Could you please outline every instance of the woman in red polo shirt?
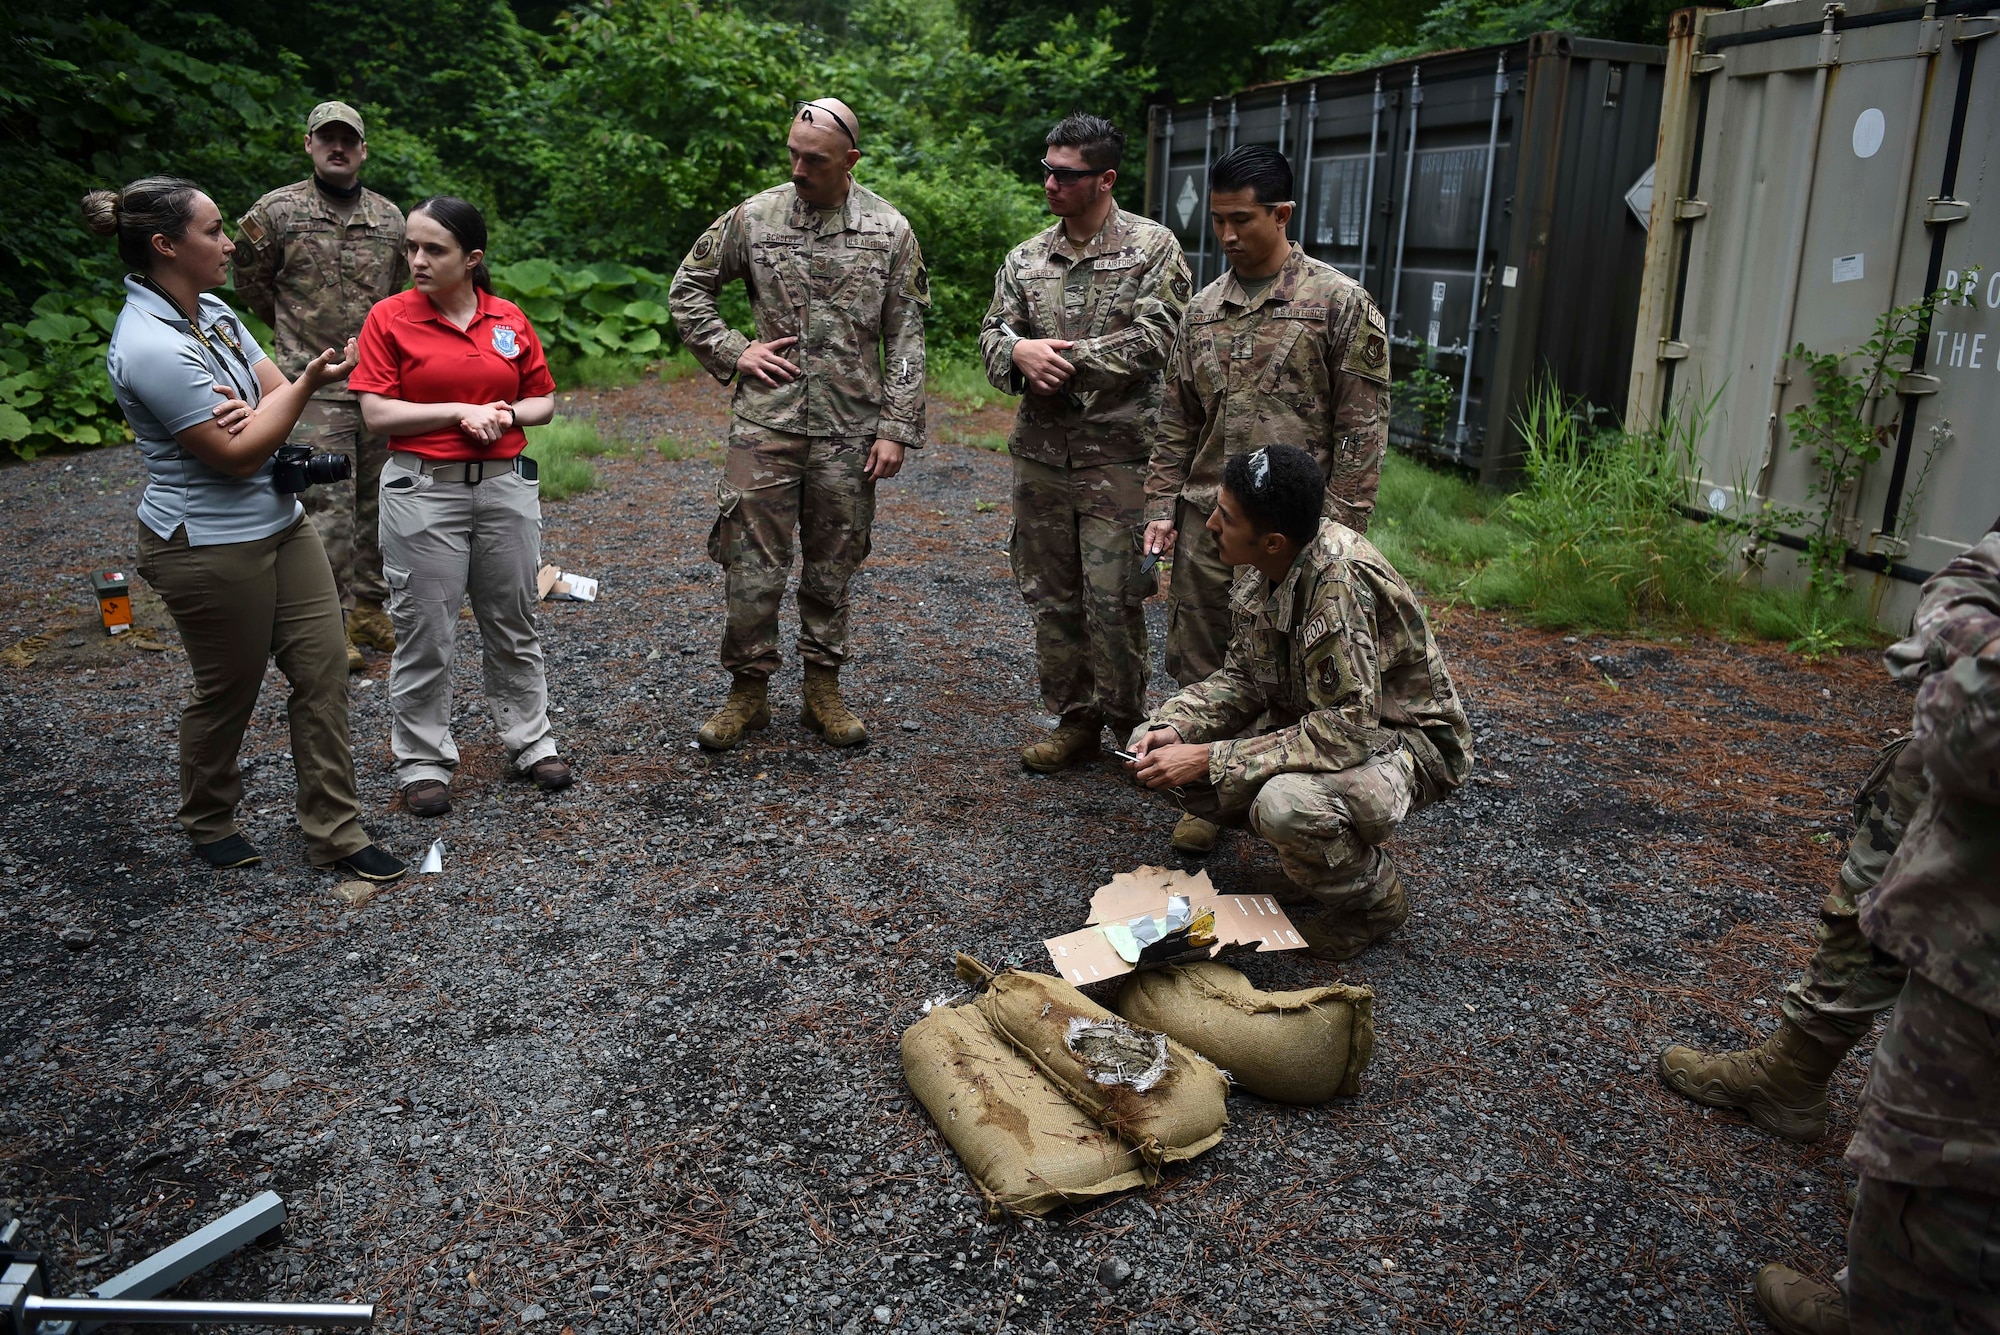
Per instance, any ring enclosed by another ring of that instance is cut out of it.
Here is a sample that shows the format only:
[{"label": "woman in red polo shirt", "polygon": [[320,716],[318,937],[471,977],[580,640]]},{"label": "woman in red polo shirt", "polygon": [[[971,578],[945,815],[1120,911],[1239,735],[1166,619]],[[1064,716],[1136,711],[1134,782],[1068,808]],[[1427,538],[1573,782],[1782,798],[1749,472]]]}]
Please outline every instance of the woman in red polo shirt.
[{"label": "woman in red polo shirt", "polygon": [[392,437],[380,484],[381,547],[396,639],[389,689],[397,783],[411,812],[424,816],[447,814],[458,752],[451,735],[451,669],[459,609],[467,593],[482,633],[485,690],[498,732],[518,771],[546,792],[568,787],[572,775],[550,734],[544,660],[534,619],[540,521],[536,466],[521,454],[527,443],[522,427],[547,423],[554,412],[554,385],[538,338],[520,308],[492,294],[483,255],[488,230],[479,209],[461,199],[438,195],[409,210],[405,243],[415,287],[376,304],[362,328],[358,366],[349,379],[369,431]]}]

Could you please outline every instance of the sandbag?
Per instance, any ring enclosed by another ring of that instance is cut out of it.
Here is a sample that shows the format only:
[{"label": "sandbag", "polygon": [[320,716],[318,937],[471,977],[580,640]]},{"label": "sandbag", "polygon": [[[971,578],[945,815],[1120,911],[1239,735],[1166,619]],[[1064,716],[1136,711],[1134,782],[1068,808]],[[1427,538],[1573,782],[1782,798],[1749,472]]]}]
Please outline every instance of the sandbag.
[{"label": "sandbag", "polygon": [[[1008,970],[985,976],[986,990],[976,1002],[995,1031],[1035,1064],[1076,1105],[1139,1152],[1149,1164],[1171,1163],[1193,1158],[1220,1142],[1226,1122],[1227,1079],[1208,1060],[1155,1030],[1134,1026],[1086,998],[1066,981],[1047,975]],[[980,975],[985,970],[961,956]]]},{"label": "sandbag", "polygon": [[1157,1181],[1157,1175],[1138,1154],[1075,1105],[1027,1059],[993,1031],[977,1006],[937,1007],[902,1035],[905,1078],[985,1197],[991,1214],[1006,1211],[1042,1216],[1062,1204],[1099,1197]]},{"label": "sandbag", "polygon": [[1241,972],[1217,963],[1199,963],[1134,974],[1123,986],[1114,1003],[1117,1011],[1135,1025],[1159,1030],[1223,1068],[1237,1085],[1268,1100],[1300,1105],[1317,1104],[1335,1096],[1358,1094],[1360,1073],[1373,1052],[1372,991],[1366,987],[1339,985],[1270,993],[1255,988]]}]

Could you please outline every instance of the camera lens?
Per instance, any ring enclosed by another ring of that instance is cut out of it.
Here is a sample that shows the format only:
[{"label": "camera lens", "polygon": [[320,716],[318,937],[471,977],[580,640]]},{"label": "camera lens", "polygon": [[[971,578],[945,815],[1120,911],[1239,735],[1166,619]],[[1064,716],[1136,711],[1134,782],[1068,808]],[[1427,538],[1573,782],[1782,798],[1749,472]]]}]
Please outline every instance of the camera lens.
[{"label": "camera lens", "polygon": [[312,456],[305,465],[307,482],[312,485],[316,485],[343,481],[352,476],[352,458],[346,454],[320,453]]}]

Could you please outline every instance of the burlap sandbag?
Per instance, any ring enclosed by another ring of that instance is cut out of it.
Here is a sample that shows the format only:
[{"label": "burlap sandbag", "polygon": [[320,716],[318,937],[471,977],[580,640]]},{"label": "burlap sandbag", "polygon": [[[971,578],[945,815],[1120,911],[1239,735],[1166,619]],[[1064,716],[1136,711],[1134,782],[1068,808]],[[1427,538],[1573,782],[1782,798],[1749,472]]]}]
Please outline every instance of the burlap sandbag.
[{"label": "burlap sandbag", "polygon": [[1138,973],[1126,980],[1115,1002],[1116,1010],[1134,1024],[1159,1030],[1216,1063],[1242,1088],[1272,1101],[1305,1105],[1359,1092],[1360,1073],[1373,1051],[1372,991],[1366,987],[1337,985],[1295,991],[1267,992],[1256,989],[1241,972],[1217,963],[1200,963]]},{"label": "burlap sandbag", "polygon": [[[1150,1164],[1172,1163],[1195,1157],[1220,1142],[1226,1122],[1227,1079],[1207,1059],[1154,1031],[1133,1027],[1054,976],[1008,970],[992,976],[969,957],[961,956],[961,972],[987,984],[977,1003],[995,1031],[1028,1058],[1080,1108],[1133,1147]],[[1156,1057],[1136,1060],[1121,1074],[1098,1057],[1122,1043],[1130,1053],[1139,1053],[1150,1043],[1159,1045]]]},{"label": "burlap sandbag", "polygon": [[902,1049],[906,1080],[985,1197],[991,1213],[1005,1211],[1042,1215],[1062,1205],[1153,1183],[1158,1177],[1135,1152],[1071,1102],[1045,1075],[992,1030],[977,1006],[937,1007],[903,1034]]}]

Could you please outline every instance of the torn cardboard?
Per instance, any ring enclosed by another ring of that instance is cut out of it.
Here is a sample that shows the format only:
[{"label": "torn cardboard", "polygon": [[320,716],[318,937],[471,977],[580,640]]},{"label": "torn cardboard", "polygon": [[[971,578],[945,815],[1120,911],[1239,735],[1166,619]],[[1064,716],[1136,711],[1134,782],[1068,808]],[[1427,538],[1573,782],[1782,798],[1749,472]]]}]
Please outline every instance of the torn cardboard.
[{"label": "torn cardboard", "polygon": [[[1085,929],[1044,941],[1059,976],[1078,986],[1128,974],[1140,968],[1214,958],[1237,953],[1303,949],[1307,944],[1273,896],[1225,894],[1216,890],[1205,871],[1192,874],[1149,865],[1118,875],[1094,893]],[[1153,958],[1147,938],[1160,939],[1161,931],[1188,933],[1182,953]]]},{"label": "torn cardboard", "polygon": [[540,600],[596,601],[598,589],[597,580],[561,570],[553,564],[544,564],[538,572],[537,579],[538,596]]}]

